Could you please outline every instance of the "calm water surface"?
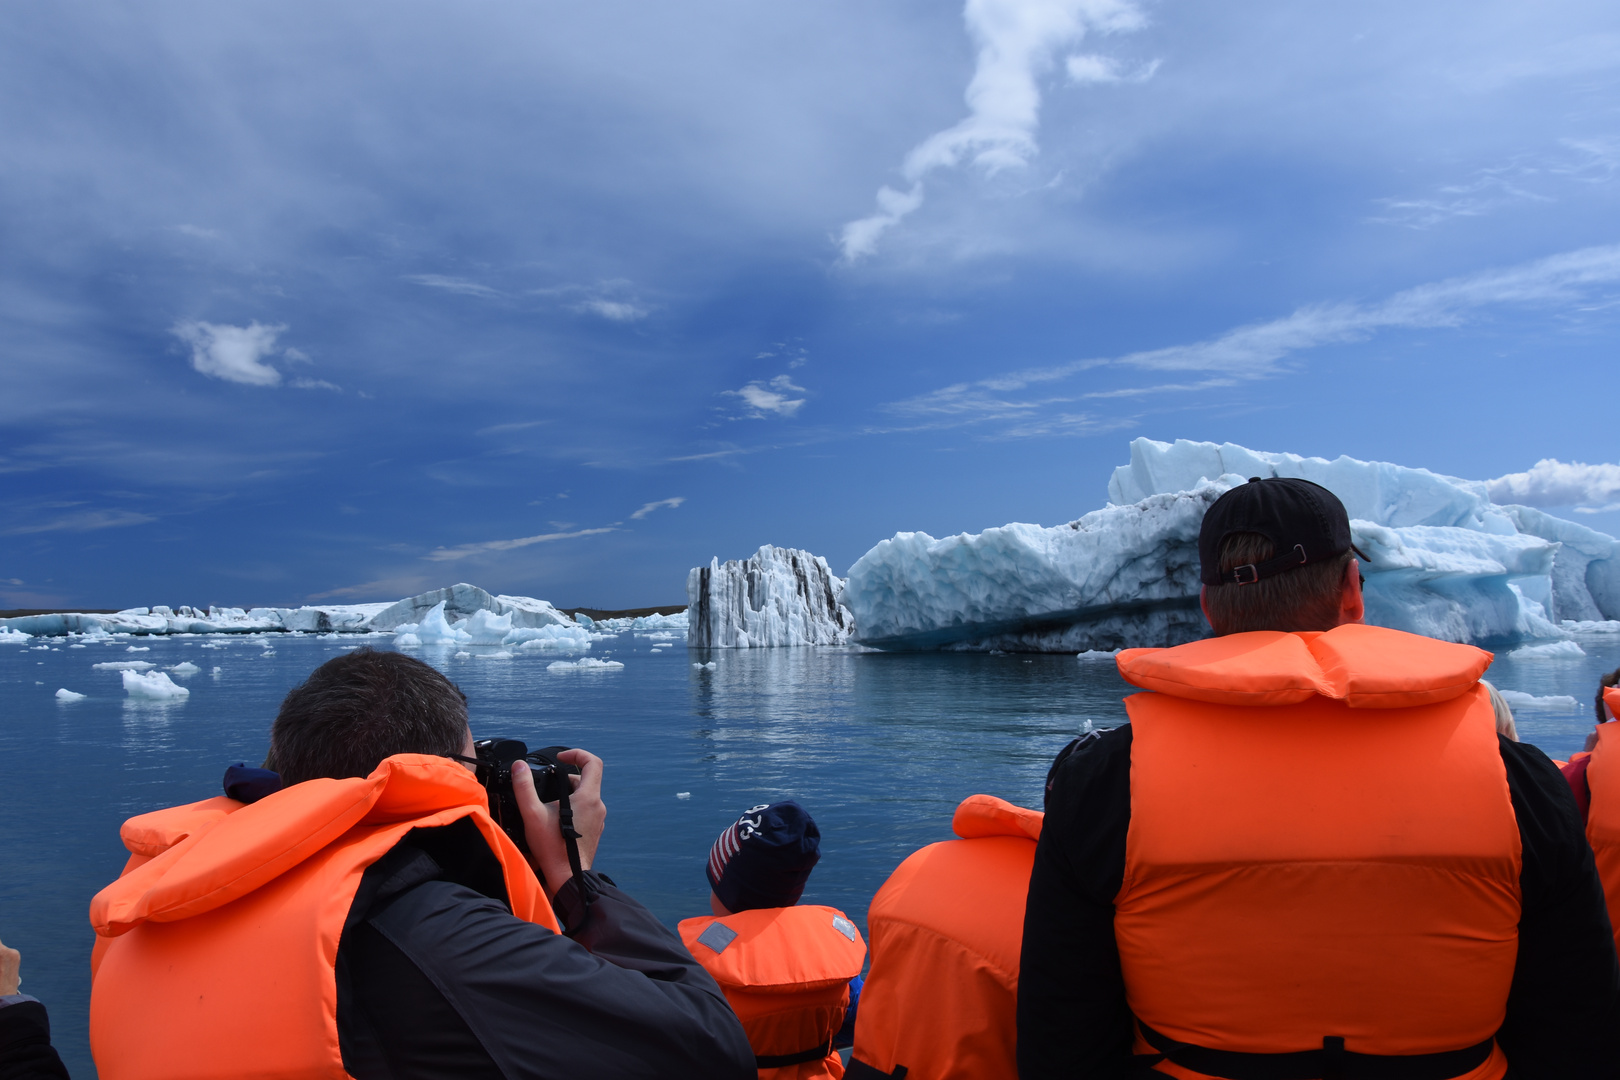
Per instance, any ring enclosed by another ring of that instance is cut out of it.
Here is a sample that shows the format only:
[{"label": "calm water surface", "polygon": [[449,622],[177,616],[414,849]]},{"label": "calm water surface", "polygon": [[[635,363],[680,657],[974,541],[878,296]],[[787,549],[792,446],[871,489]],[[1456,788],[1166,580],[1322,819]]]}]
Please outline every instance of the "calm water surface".
[{"label": "calm water surface", "polygon": [[[896,655],[805,649],[701,652],[626,633],[597,644],[592,655],[624,661],[624,671],[548,673],[549,655],[492,659],[480,648],[410,650],[447,673],[467,694],[475,736],[512,735],[537,746],[559,743],[586,747],[604,758],[608,826],[596,863],[668,923],[708,911],[704,862],[712,840],[739,812],[756,803],[796,797],[811,811],[823,832],[822,857],[804,899],[841,908],[862,924],[873,892],[907,853],[948,836],[951,812],[968,793],[985,792],[1036,808],[1051,756],[1088,723],[1110,727],[1123,721],[1124,685],[1109,658],[957,654]],[[321,662],[362,641],[385,648],[392,638],[261,637],[118,638],[73,649],[65,638],[0,648],[0,939],[24,953],[24,987],[51,1008],[55,1040],[76,1079],[95,1076],[87,1047],[89,900],[124,864],[117,828],[130,815],[218,794],[221,774],[230,761],[261,761],[280,697]],[[1516,709],[1522,738],[1561,758],[1578,749],[1592,723],[1591,700],[1598,674],[1620,665],[1620,636],[1585,638],[1586,659],[1497,662],[1489,676],[1501,687],[1542,697],[1573,696],[1579,704],[1546,702]],[[140,703],[125,697],[119,673],[92,670],[93,663],[138,659],[165,667],[189,660],[200,673],[176,680],[193,691],[184,703]],[[90,695],[70,705],[53,699],[59,686]],[[710,659],[718,669],[697,671],[691,664]]]}]

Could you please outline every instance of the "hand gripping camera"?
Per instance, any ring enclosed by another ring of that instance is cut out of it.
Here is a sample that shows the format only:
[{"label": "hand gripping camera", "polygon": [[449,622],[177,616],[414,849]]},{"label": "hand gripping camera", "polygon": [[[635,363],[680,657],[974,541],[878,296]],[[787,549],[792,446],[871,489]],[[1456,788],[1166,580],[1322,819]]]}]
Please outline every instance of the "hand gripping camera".
[{"label": "hand gripping camera", "polygon": [[513,786],[512,764],[521,758],[529,765],[540,802],[558,804],[558,818],[571,870],[588,905],[591,898],[583,880],[577,842],[582,837],[574,828],[571,803],[572,777],[580,775],[579,767],[559,760],[557,755],[569,747],[555,746],[529,752],[524,741],[498,738],[475,741],[476,777],[487,791],[490,815],[525,856],[531,854]]}]

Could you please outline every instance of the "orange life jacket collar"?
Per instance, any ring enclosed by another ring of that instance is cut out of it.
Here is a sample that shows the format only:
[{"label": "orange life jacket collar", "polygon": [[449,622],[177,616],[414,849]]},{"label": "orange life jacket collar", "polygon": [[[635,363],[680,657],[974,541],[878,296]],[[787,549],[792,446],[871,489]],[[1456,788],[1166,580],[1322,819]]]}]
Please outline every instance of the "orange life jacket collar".
[{"label": "orange life jacket collar", "polygon": [[1351,708],[1406,708],[1453,700],[1473,687],[1492,661],[1492,654],[1472,646],[1455,644],[1375,626],[1349,624],[1324,632],[1292,633],[1264,631],[1225,635],[1166,649],[1124,649],[1116,659],[1122,676],[1136,686],[1174,697],[1218,704],[1257,706],[1293,705],[1318,697],[1342,701]]}]

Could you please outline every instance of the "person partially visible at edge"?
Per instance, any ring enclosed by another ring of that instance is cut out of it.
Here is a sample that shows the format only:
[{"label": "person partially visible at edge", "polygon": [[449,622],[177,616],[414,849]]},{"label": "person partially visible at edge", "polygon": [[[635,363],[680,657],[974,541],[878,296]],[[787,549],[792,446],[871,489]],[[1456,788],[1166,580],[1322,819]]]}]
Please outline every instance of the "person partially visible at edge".
[{"label": "person partially visible at edge", "polygon": [[37,998],[21,992],[20,953],[0,942],[0,1080],[68,1080],[69,1074],[51,1042],[49,1019],[45,1006]]},{"label": "person partially visible at edge", "polygon": [[1519,741],[1515,720],[1508,702],[1496,686],[1487,680],[1481,679],[1478,684],[1486,690],[1492,709],[1497,733],[1513,742]]},{"label": "person partially visible at edge", "polygon": [[1616,943],[1620,946],[1620,725],[1615,722],[1620,712],[1620,668],[1601,677],[1595,700],[1596,727],[1587,740],[1585,750],[1574,755],[1561,769],[1569,785],[1582,818],[1606,893],[1611,921],[1616,925]]},{"label": "person partially visible at edge", "polygon": [[1123,677],[1148,691],[1126,699],[1130,722],[1077,748],[1056,772],[1029,886],[1018,997],[1018,1060],[1023,1079],[1138,1076],[1144,1068],[1179,1077],[1371,1077],[1561,1080],[1620,1077],[1620,973],[1601,884],[1567,783],[1541,751],[1497,734],[1488,694],[1477,682],[1491,656],[1474,648],[1364,625],[1360,577],[1344,507],[1329,491],[1299,479],[1256,480],[1227,492],[1209,509],[1199,537],[1203,608],[1216,637],[1173,648],[1124,650],[1117,659]]},{"label": "person partially visible at edge", "polygon": [[754,805],[726,828],[711,847],[706,867],[712,915],[683,920],[678,927],[683,943],[720,985],[741,1020],[753,1051],[760,1080],[815,1080],[845,1075],[837,1048],[848,1045],[858,1003],[866,947],[852,920],[834,907],[798,904],[819,856],[820,831],[811,817],[796,801]]},{"label": "person partially visible at edge", "polygon": [[957,806],[950,825],[958,838],[927,845],[906,858],[876,893],[867,915],[872,954],[846,1080],[1012,1080],[1016,1075],[1016,1007],[1020,938],[1027,885],[1043,814],[985,794],[974,794]]},{"label": "person partially visible at edge", "polygon": [[745,1080],[755,1074],[746,1036],[716,983],[654,916],[591,867],[605,819],[601,760],[580,749],[558,755],[581,770],[571,801],[581,874],[573,875],[556,805],[539,803],[531,770],[519,761],[512,772],[532,864],[489,816],[487,796],[467,762],[475,755],[463,694],[436,670],[402,654],[362,649],[329,661],[288,694],[272,727],[269,759],[283,786],[249,805],[226,796],[133,818],[121,830],[131,856],[123,876],[94,897],[90,916],[96,931],[90,1022],[92,1048],[101,1080],[182,1080],[225,1077],[486,1078],[671,1078]]}]

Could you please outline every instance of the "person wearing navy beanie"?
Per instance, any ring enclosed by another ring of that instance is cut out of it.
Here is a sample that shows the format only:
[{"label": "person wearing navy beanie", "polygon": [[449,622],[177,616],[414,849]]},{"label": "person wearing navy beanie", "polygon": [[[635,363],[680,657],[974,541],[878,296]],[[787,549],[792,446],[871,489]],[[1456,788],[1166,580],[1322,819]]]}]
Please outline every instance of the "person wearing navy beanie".
[{"label": "person wearing navy beanie", "polygon": [[[838,1048],[851,1045],[866,948],[857,928],[842,912],[830,907],[799,904],[811,872],[820,859],[820,831],[810,814],[794,800],[754,805],[725,828],[711,847],[706,869],[713,915],[685,920],[679,926],[681,937],[695,958],[714,976],[741,1020],[755,1054],[761,1080],[808,1080],[843,1076]],[[795,1007],[783,1012],[782,1001],[791,1000]]]}]

